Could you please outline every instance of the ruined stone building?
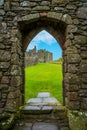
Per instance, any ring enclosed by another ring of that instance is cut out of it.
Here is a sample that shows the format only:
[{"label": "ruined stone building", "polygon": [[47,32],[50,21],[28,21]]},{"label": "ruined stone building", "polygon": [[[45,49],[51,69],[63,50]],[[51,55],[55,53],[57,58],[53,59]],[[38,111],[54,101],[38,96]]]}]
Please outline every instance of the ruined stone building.
[{"label": "ruined stone building", "polygon": [[[62,49],[63,57],[63,62],[62,66],[63,70],[63,80],[61,88],[63,93],[63,104],[67,112],[62,113],[62,108],[59,113],[57,108],[57,116],[55,112],[55,114],[58,120],[58,124],[59,130],[64,130],[64,125],[69,127],[72,130],[87,130],[87,0],[0,0],[0,117],[4,113],[10,114],[9,120],[15,119],[16,113],[20,110],[21,106],[25,105],[25,87],[24,58],[24,54],[29,43],[40,31],[45,30],[49,32],[59,43]],[[0,127],[4,124],[2,119],[2,125],[0,123]],[[65,117],[65,113],[67,114],[67,118]],[[68,122],[66,125],[66,121]]]},{"label": "ruined stone building", "polygon": [[43,62],[41,63],[52,61],[53,59],[53,54],[50,52],[45,50],[41,50],[43,49],[37,51],[36,49],[36,45],[32,50],[29,50],[29,52],[25,52],[25,66],[29,66],[37,64],[39,62]]}]

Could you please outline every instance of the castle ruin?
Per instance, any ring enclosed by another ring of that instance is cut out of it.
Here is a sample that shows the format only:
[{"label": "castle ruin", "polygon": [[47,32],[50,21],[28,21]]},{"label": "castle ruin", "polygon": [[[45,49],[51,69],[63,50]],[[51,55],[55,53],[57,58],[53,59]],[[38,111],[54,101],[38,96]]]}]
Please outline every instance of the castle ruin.
[{"label": "castle ruin", "polygon": [[43,62],[48,62],[53,60],[53,54],[51,52],[47,51],[44,49],[45,50],[42,49],[37,51],[36,49],[36,45],[32,50],[29,50],[29,52],[25,52],[25,66],[29,66],[37,64],[38,62],[45,63]]}]

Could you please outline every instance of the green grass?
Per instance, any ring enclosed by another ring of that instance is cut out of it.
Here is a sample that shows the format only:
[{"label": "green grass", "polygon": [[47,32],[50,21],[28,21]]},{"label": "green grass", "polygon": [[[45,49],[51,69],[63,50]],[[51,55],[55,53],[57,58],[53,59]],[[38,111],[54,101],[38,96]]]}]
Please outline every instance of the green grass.
[{"label": "green grass", "polygon": [[34,66],[26,67],[25,70],[25,97],[26,101],[30,98],[36,97],[39,91],[40,92],[50,92],[51,94],[51,96],[56,97],[62,104],[62,65],[60,64],[44,63],[40,63]]}]

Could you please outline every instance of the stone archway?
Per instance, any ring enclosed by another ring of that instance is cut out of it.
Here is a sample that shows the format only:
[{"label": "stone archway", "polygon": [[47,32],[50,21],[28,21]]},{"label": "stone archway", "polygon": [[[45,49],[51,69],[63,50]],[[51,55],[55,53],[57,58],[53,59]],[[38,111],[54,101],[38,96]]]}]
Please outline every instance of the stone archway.
[{"label": "stone archway", "polygon": [[[21,0],[12,0],[14,1],[1,0],[0,3],[0,22],[1,20],[0,27],[0,61],[0,71],[1,69],[0,76],[0,113],[4,112],[5,111],[10,112],[8,111],[12,112],[16,111],[20,107],[22,103],[22,99],[24,92],[23,85],[24,87],[24,77],[23,79],[24,74],[23,69],[24,71],[23,57],[24,59],[23,51],[26,47],[28,42],[27,43],[27,38],[22,32],[21,36],[22,29],[26,28],[24,32],[26,35],[27,33],[28,38],[32,35],[31,40],[37,32],[33,32],[32,27],[29,33],[27,30],[27,25],[31,25],[33,22],[35,26],[38,26],[38,21],[45,21],[50,22],[49,24],[54,22],[59,28],[59,25],[61,30],[60,33],[60,34],[64,34],[64,33],[61,33],[65,31],[65,37],[64,40],[65,43],[63,47],[64,51],[63,55],[64,59],[64,83],[66,94],[66,98],[65,103],[67,107],[70,111],[69,110],[70,116],[70,125],[72,130],[74,130],[73,126],[75,126],[76,123],[80,118],[82,122],[78,124],[84,123],[83,124],[79,126],[79,130],[82,129],[80,128],[85,129],[86,127],[86,123],[82,121],[83,119],[83,114],[84,116],[85,114],[84,119],[86,119],[87,101],[87,55],[86,57],[87,49],[87,31],[86,33],[87,26],[86,28],[87,22],[86,23],[87,17],[87,15],[86,0],[80,0],[78,1],[72,0],[72,4],[70,0],[47,0],[49,1],[33,0],[27,1]],[[57,39],[56,34],[51,34],[59,41],[62,47],[63,42],[62,44],[61,37]],[[26,44],[22,44],[24,39]],[[66,30],[62,30],[63,25],[65,29]],[[55,30],[53,25],[52,23],[52,28]],[[74,123],[74,117],[76,119],[77,119]],[[48,28],[48,32],[52,33],[50,32]],[[76,129],[78,129],[76,124]],[[31,31],[33,34],[30,34]],[[78,120],[77,118],[77,114],[78,116]],[[72,121],[73,123],[74,125],[72,125]]]},{"label": "stone archway", "polygon": [[[64,16],[60,13],[51,12],[47,13],[43,13],[39,14],[39,17],[37,13],[35,16],[35,14],[31,16],[32,15],[28,15],[23,17],[18,20],[18,23],[19,29],[22,35],[22,48],[23,52],[24,52],[29,42],[30,41],[31,41],[34,36],[40,31],[44,29],[46,30],[55,37],[57,41],[59,41],[61,47],[63,51],[63,77],[65,76],[65,68],[66,62],[65,57],[66,57],[65,53],[66,47],[67,46],[65,42],[67,34],[65,34],[66,32],[67,24],[71,24],[72,22],[72,20],[70,16],[68,15],[64,15]],[[65,83],[63,80],[63,104],[65,104],[65,98],[66,92],[64,84]],[[23,94],[21,95],[24,95],[24,87],[22,90]],[[24,96],[23,98],[23,103],[24,101]]]}]

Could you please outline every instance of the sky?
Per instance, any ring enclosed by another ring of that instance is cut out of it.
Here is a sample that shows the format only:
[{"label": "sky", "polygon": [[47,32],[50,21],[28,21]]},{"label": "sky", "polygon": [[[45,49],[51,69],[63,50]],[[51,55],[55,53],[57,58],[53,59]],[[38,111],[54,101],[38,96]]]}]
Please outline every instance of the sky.
[{"label": "sky", "polygon": [[53,36],[46,31],[44,30],[42,31],[35,36],[31,41],[28,46],[26,51],[28,51],[34,48],[35,45],[37,49],[37,50],[44,49],[48,51],[53,53],[53,60],[56,60],[62,57],[62,50],[59,44]]}]

